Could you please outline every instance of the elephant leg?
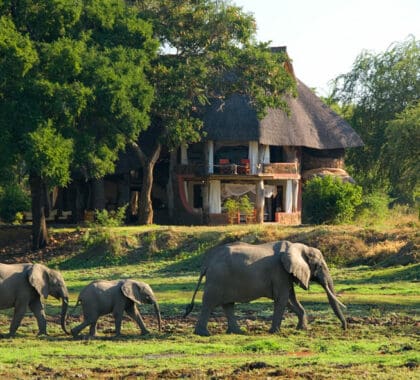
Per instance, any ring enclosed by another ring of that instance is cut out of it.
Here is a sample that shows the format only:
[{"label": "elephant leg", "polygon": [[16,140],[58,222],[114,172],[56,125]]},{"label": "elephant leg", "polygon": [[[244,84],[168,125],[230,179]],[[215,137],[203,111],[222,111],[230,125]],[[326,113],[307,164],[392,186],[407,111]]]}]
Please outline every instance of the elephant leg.
[{"label": "elephant leg", "polygon": [[143,320],[141,315],[136,306],[134,302],[127,306],[125,310],[130,317],[136,322],[139,327],[141,331],[141,335],[145,335],[149,334],[149,332],[146,327]]},{"label": "elephant leg", "polygon": [[99,317],[97,314],[90,316],[85,313],[84,314],[84,320],[82,323],[75,327],[71,329],[71,334],[75,337],[85,328],[90,325],[89,335],[93,337],[94,336],[96,335],[96,326],[97,320]]},{"label": "elephant leg", "polygon": [[85,319],[82,323],[75,327],[71,329],[71,334],[75,337],[87,326],[92,324],[92,322]]},{"label": "elephant leg", "polygon": [[288,293],[284,294],[283,294],[279,297],[274,298],[274,310],[272,324],[271,328],[269,330],[270,333],[275,333],[279,331],[284,313],[285,310],[288,302]]},{"label": "elephant leg", "polygon": [[305,310],[296,297],[294,287],[292,287],[289,294],[289,299],[288,306],[298,317],[298,323],[296,328],[306,330],[307,328],[307,318]]},{"label": "elephant leg", "polygon": [[115,322],[115,336],[120,336],[121,334],[121,329],[122,317],[122,313],[120,312],[116,312],[118,313],[113,313],[114,318]]},{"label": "elephant leg", "polygon": [[210,334],[207,328],[208,321],[212,310],[212,308],[210,308],[206,305],[203,305],[202,308],[201,312],[195,327],[194,333],[201,336],[210,336]]},{"label": "elephant leg", "polygon": [[35,316],[37,320],[38,326],[38,335],[47,335],[46,326],[46,319],[44,307],[41,302],[40,299],[35,299],[29,303],[29,307]]},{"label": "elephant leg", "polygon": [[18,302],[15,306],[13,317],[11,323],[9,332],[9,336],[11,337],[15,336],[15,334],[24,316],[26,311],[27,305],[26,303]]},{"label": "elephant leg", "polygon": [[236,318],[234,314],[234,303],[230,303],[226,304],[223,304],[222,306],[228,322],[228,328],[226,332],[229,334],[243,334],[238,324]]},{"label": "elephant leg", "polygon": [[90,323],[89,334],[92,338],[93,337],[96,335],[97,321],[95,320],[94,322]]}]

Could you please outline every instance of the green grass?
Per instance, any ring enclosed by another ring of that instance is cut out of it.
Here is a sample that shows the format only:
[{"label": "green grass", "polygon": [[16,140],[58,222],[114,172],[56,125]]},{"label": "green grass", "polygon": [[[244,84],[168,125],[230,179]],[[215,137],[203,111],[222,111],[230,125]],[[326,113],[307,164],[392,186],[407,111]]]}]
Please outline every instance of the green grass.
[{"label": "green grass", "polygon": [[[220,308],[215,311],[209,325],[212,337],[199,337],[192,333],[200,308],[201,290],[194,311],[185,319],[181,318],[185,307],[189,303],[198,278],[201,255],[212,241],[220,241],[212,228],[196,229],[171,228],[171,235],[166,237],[167,250],[157,235],[139,238],[145,244],[157,246],[153,252],[140,246],[134,248],[136,260],[123,258],[120,265],[100,266],[93,258],[88,265],[83,265],[83,254],[75,252],[73,257],[56,258],[50,264],[61,269],[70,292],[69,327],[79,324],[80,308],[73,308],[79,292],[86,284],[95,279],[133,278],[150,283],[159,301],[163,320],[163,330],[159,334],[152,307],[145,305],[141,307],[145,322],[152,334],[142,338],[135,323],[127,318],[123,322],[121,339],[113,339],[113,319],[109,316],[100,318],[97,339],[73,339],[63,334],[59,326],[60,302],[49,298],[47,302],[48,328],[49,336],[37,338],[35,317],[27,313],[15,339],[0,339],[0,378],[7,378],[178,378],[182,377],[203,378],[251,378],[260,377],[336,379],[338,370],[341,379],[414,379],[418,378],[420,359],[419,329],[420,293],[418,285],[420,264],[384,268],[363,266],[331,268],[336,288],[342,302],[348,306],[345,312],[350,328],[344,332],[328,304],[327,297],[320,286],[314,284],[308,292],[298,289],[297,294],[308,314],[310,324],[307,331],[296,331],[297,316],[287,312],[279,334],[268,334],[273,302],[263,298],[248,304],[238,304],[237,313],[244,335],[225,335],[226,321]],[[1,310],[0,315],[0,332],[7,332],[12,310]],[[240,232],[230,228],[227,233],[235,236]],[[179,234],[184,242],[179,244]]]}]

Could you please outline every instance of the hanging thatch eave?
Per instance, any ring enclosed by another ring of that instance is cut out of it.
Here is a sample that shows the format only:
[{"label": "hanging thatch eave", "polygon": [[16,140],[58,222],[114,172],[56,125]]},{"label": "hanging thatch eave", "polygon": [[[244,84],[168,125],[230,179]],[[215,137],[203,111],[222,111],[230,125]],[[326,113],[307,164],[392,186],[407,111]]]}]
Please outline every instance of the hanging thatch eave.
[{"label": "hanging thatch eave", "polygon": [[317,149],[336,149],[362,146],[363,142],[357,134],[348,123],[335,113],[326,105],[306,86],[297,79],[297,91],[298,95],[295,99],[291,97],[287,100],[290,110],[290,115],[279,109],[269,109],[264,119],[259,122],[255,111],[244,96],[235,95],[223,102],[219,100],[210,106],[204,117],[204,130],[206,134],[205,140],[226,141],[258,141],[262,144],[282,146],[302,146]]}]

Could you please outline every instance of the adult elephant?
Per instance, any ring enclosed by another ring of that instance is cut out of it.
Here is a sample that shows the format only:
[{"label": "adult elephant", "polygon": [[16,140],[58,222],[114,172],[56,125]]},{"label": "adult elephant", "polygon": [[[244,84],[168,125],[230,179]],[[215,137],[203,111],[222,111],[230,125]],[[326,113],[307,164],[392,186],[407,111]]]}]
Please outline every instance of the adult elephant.
[{"label": "adult elephant", "polygon": [[57,299],[62,299],[61,318],[61,326],[64,332],[68,333],[66,329],[65,323],[68,305],[68,292],[62,275],[57,271],[40,264],[23,263],[25,264],[0,264],[0,309],[5,309],[14,307],[14,314],[12,319],[8,336],[14,336],[23,318],[28,307],[36,317],[38,325],[38,335],[46,334],[46,320],[44,307],[41,301],[42,296],[45,299],[50,295]]},{"label": "adult elephant", "polygon": [[279,330],[282,318],[287,305],[297,314],[299,319],[298,328],[306,328],[307,322],[305,311],[296,298],[294,288],[294,283],[298,283],[303,289],[308,290],[310,280],[318,282],[326,291],[330,304],[336,315],[340,319],[343,329],[347,328],[346,320],[339,306],[346,307],[336,298],[332,278],[322,254],[318,249],[299,243],[293,243],[286,241],[279,241],[270,243],[255,245],[239,242],[223,245],[215,248],[207,254],[191,303],[187,306],[185,316],[192,311],[195,297],[203,277],[206,276],[201,312],[195,328],[195,334],[209,336],[207,325],[210,314],[215,307],[222,306],[228,321],[227,333],[241,333],[234,314],[234,302],[247,302],[262,297],[267,297],[274,300],[274,310],[270,332],[273,333]]},{"label": "adult elephant", "polygon": [[135,304],[147,303],[153,305],[157,316],[159,332],[161,328],[161,317],[158,304],[154,294],[150,286],[143,282],[127,279],[110,281],[102,280],[94,281],[87,285],[81,292],[78,298],[76,305],[80,302],[82,306],[84,319],[82,323],[71,330],[72,336],[77,336],[85,327],[90,326],[90,336],[95,336],[97,320],[100,316],[112,313],[115,320],[115,334],[119,337],[121,330],[121,325],[124,311],[137,323],[141,331],[142,335],[149,333]]}]

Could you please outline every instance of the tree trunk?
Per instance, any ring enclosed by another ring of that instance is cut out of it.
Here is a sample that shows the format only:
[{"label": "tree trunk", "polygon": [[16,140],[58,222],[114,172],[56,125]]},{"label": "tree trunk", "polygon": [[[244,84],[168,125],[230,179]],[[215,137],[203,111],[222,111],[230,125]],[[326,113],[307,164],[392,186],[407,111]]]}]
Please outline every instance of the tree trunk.
[{"label": "tree trunk", "polygon": [[153,211],[151,195],[152,191],[153,181],[153,173],[154,163],[148,160],[147,159],[146,165],[143,165],[143,173],[141,190],[139,199],[138,216],[138,223],[142,225],[153,224]]},{"label": "tree trunk", "polygon": [[170,156],[169,171],[167,187],[168,211],[169,217],[171,221],[173,220],[174,212],[174,189],[173,182],[174,180],[173,175],[175,167],[176,161],[176,152],[175,150],[170,152]]},{"label": "tree trunk", "polygon": [[138,220],[139,224],[145,224],[145,225],[153,223],[153,211],[151,195],[152,191],[153,181],[153,171],[156,163],[159,157],[161,150],[161,144],[158,142],[156,146],[150,157],[147,157],[144,153],[136,143],[132,142],[131,145],[134,150],[138,156],[140,160],[142,167],[143,171],[143,175],[139,201],[138,216]]},{"label": "tree trunk", "polygon": [[48,243],[48,234],[46,225],[45,212],[45,185],[41,177],[35,173],[31,172],[29,177],[31,196],[32,222],[32,249],[37,250],[45,247]]}]

